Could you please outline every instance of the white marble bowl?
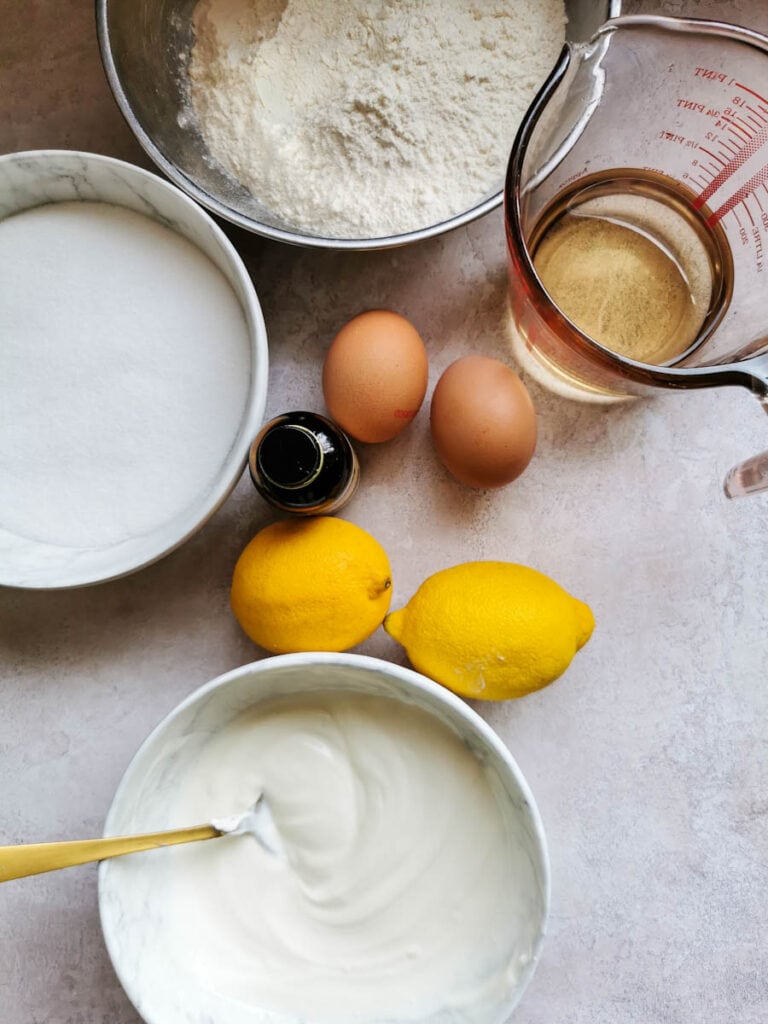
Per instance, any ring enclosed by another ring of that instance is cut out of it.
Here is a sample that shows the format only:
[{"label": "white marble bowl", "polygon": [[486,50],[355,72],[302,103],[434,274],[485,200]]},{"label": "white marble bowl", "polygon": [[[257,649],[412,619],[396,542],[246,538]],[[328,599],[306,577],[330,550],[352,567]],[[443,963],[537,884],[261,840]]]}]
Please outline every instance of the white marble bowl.
[{"label": "white marble bowl", "polygon": [[[442,687],[411,670],[378,659],[350,654],[308,653],[268,658],[225,674],[194,692],[166,717],[145,740],[123,776],[108,815],[104,833],[114,835],[174,827],[182,823],[165,819],[163,807],[172,805],[185,764],[196,757],[206,740],[246,709],[275,696],[310,694],[322,691],[371,694],[393,698],[427,711],[456,732],[494,775],[508,803],[503,809],[517,857],[520,894],[528,910],[525,922],[512,922],[527,953],[514,967],[518,980],[499,1018],[487,1024],[502,1024],[517,1003],[534,972],[544,934],[549,900],[549,867],[543,828],[531,793],[514,759],[490,727],[469,706]],[[285,1017],[222,997],[205,985],[205,980],[186,969],[169,906],[169,886],[178,852],[168,848],[103,862],[99,873],[99,901],[102,927],[109,953],[123,988],[147,1024],[259,1024],[290,1024]],[[434,1024],[457,1021],[451,1010],[434,1017]],[[146,807],[152,804],[152,817],[148,821]]]},{"label": "white marble bowl", "polygon": [[[151,511],[147,514],[148,527],[113,542],[92,544],[42,540],[0,521],[0,585],[30,588],[59,588],[80,586],[119,577],[159,559],[194,534],[226,498],[242,474],[250,444],[261,423],[266,401],[268,362],[266,333],[259,302],[250,278],[237,252],[210,216],[176,187],[137,167],[105,156],[73,151],[31,151],[0,156],[0,221],[47,204],[75,202],[111,204],[147,216],[192,243],[221,274],[234,292],[233,310],[239,305],[244,320],[243,341],[231,342],[231,351],[237,350],[238,366],[243,366],[242,386],[225,431],[222,426],[219,468],[193,500],[154,519]],[[138,454],[150,461],[156,474],[172,486],[173,466],[166,464],[168,457],[154,449]],[[104,361],[113,378],[123,371],[119,353],[113,352],[108,330],[104,330]],[[41,433],[60,429],[43,407],[34,423]],[[81,406],[84,418],[89,416],[88,396],[81,389],[70,397],[73,407]],[[221,340],[211,336],[207,365],[216,368]],[[178,432],[193,424],[193,410],[181,399],[186,419],[172,422]],[[57,516],[57,480],[50,479],[50,517]],[[202,389],[211,387],[210,373],[190,382]],[[100,392],[101,415],[109,414],[109,396]],[[4,453],[3,419],[0,415],[0,468]],[[41,359],[31,350],[29,374]],[[0,409],[3,402],[4,375],[0,373]],[[91,437],[99,430],[99,422],[94,421]],[[44,289],[46,277],[41,271],[40,288]],[[96,381],[90,392],[106,386]]]}]

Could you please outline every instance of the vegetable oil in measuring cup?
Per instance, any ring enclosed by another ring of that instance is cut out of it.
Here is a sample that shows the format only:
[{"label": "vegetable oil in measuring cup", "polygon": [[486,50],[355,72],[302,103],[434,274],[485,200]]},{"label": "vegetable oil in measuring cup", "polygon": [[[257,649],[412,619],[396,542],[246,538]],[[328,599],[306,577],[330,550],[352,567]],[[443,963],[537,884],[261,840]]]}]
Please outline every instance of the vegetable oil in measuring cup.
[{"label": "vegetable oil in measuring cup", "polygon": [[535,225],[529,243],[536,272],[553,302],[584,334],[620,356],[653,365],[674,363],[704,340],[722,316],[732,289],[732,259],[725,235],[720,226],[707,226],[708,209],[698,211],[691,205],[695,195],[673,180],[651,171],[619,169],[583,178],[555,198]]}]

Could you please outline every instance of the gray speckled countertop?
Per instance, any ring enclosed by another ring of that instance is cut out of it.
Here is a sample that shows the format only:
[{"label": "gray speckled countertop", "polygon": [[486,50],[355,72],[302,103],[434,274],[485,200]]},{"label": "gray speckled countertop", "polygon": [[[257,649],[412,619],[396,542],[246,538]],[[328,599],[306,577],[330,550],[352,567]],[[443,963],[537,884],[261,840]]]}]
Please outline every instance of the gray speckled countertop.
[{"label": "gray speckled countertop", "polygon": [[[672,395],[617,408],[580,407],[530,384],[541,422],[538,452],[528,472],[508,490],[470,493],[445,474],[430,447],[427,404],[411,427],[391,444],[361,449],[363,484],[344,515],[371,531],[387,548],[394,570],[394,607],[401,605],[430,572],[467,559],[494,557],[527,563],[550,574],[594,609],[598,625],[592,640],[559,683],[519,702],[478,707],[515,754],[538,800],[552,852],[553,898],[549,934],[539,969],[514,1019],[519,1024],[764,1024],[768,1017],[768,585],[766,579],[768,496],[729,503],[721,496],[721,478],[733,463],[768,446],[768,422],[752,396],[735,389]],[[199,535],[165,560],[123,581],[75,592],[0,591],[0,843],[98,835],[112,794],[133,750],[153,725],[189,691],[227,669],[260,656],[240,632],[226,605],[231,570],[240,548],[270,517],[246,480]],[[501,212],[441,239],[390,253],[328,255],[237,236],[263,302],[272,360],[268,415],[296,406],[322,410],[320,367],[325,347],[340,324],[366,306],[390,306],[412,319],[425,337],[431,360],[430,387],[450,361],[474,350],[509,358],[504,328],[505,258]],[[90,0],[0,0],[0,152],[42,147],[90,148],[148,165],[115,108],[100,70]],[[4,1024],[138,1024],[108,962],[98,923],[95,866],[0,886],[0,1021]],[[768,30],[768,12],[761,0],[699,8],[724,18],[736,6],[740,19]],[[380,629],[360,651],[401,662],[402,652]]]}]

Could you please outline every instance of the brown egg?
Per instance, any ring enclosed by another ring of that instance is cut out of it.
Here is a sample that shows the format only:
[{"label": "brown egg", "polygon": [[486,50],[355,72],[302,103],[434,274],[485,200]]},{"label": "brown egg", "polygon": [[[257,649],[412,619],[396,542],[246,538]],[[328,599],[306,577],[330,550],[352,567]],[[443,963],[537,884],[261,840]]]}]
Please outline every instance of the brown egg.
[{"label": "brown egg", "polygon": [[495,359],[477,355],[462,358],[450,365],[439,379],[432,398],[430,420],[433,440],[439,457],[455,478],[469,486],[479,488],[494,488],[510,483],[524,471],[533,455],[537,437],[536,414],[528,392],[518,376],[509,366]]},{"label": "brown egg", "polygon": [[427,354],[421,337],[411,323],[399,314],[385,310],[371,310],[355,317],[338,332],[327,353],[323,369],[322,384],[326,404],[333,419],[354,438],[366,442],[383,442],[395,437],[416,415],[425,396],[428,376]]}]

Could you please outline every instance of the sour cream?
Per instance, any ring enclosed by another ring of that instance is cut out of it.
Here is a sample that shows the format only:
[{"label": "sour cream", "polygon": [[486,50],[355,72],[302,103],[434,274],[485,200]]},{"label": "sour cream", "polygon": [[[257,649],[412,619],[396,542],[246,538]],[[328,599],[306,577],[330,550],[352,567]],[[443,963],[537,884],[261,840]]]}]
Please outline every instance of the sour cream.
[{"label": "sour cream", "polygon": [[175,821],[200,822],[243,811],[264,791],[285,849],[285,857],[270,855],[251,836],[227,837],[177,850],[167,898],[167,920],[175,952],[204,987],[225,999],[293,1019],[322,1024],[369,1024],[406,1021],[484,1024],[501,1021],[518,976],[531,958],[536,935],[534,895],[527,847],[500,781],[453,730],[419,708],[384,697],[330,694],[271,701],[239,716],[206,741],[184,772],[171,813]]}]

